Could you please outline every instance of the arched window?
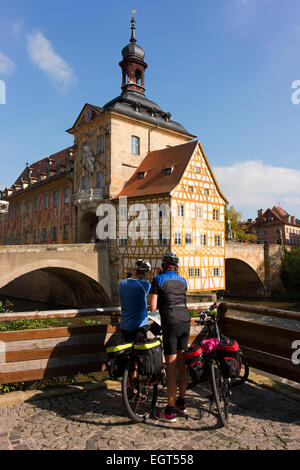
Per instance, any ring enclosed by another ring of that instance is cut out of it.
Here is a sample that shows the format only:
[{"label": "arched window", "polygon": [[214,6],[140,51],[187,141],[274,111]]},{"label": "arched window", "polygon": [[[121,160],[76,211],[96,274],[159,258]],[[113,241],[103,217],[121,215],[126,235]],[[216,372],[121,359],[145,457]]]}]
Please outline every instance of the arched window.
[{"label": "arched window", "polygon": [[135,80],[138,85],[141,85],[142,83],[142,74],[141,70],[137,69],[135,71]]}]

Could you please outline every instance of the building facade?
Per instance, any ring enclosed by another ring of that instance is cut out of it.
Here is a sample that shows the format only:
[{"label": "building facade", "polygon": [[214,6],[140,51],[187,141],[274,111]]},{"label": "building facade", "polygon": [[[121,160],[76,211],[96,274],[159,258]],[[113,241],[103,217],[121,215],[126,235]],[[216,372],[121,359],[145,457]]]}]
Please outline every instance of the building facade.
[{"label": "building facade", "polygon": [[[120,65],[122,73],[121,94],[101,107],[86,103],[74,124],[67,131],[74,139],[73,146],[27,166],[11,188],[6,188],[0,197],[10,203],[9,214],[1,217],[0,244],[73,243],[108,242],[110,250],[119,261],[119,278],[123,277],[138,257],[146,257],[153,264],[153,275],[158,270],[163,253],[170,250],[176,252],[180,258],[181,272],[188,280],[190,290],[204,290],[223,289],[225,285],[224,253],[225,249],[225,230],[224,207],[227,202],[219,188],[200,143],[179,123],[171,119],[171,115],[145,96],[145,73],[147,66],[143,49],[137,44],[135,36],[135,21],[133,17],[131,25],[131,36],[129,44],[123,48]],[[112,240],[99,230],[99,218],[98,207],[113,206],[116,214],[116,230]],[[128,228],[139,225],[134,236]],[[132,204],[136,208],[130,213]],[[136,210],[137,205],[141,207],[141,211]],[[127,209],[123,207],[125,199]]]},{"label": "building facade", "polygon": [[257,243],[264,244],[282,244],[296,247],[300,245],[300,221],[294,216],[289,215],[284,209],[279,206],[275,206],[271,209],[269,208],[265,211],[259,208],[257,217],[254,222],[249,223],[249,230],[257,236]]}]

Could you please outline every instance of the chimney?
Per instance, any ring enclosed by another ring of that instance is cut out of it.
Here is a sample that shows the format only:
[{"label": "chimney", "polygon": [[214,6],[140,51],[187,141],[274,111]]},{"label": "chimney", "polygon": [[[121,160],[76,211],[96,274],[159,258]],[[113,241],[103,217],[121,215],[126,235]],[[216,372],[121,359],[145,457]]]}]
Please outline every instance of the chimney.
[{"label": "chimney", "polygon": [[264,213],[263,209],[259,209],[257,212],[258,217],[261,217]]}]

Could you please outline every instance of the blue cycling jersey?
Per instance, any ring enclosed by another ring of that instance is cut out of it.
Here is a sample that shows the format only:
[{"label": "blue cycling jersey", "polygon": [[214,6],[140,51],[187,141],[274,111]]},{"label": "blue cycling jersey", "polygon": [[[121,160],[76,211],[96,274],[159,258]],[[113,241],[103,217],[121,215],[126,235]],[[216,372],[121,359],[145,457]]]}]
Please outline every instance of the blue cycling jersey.
[{"label": "blue cycling jersey", "polygon": [[150,290],[150,285],[147,281],[130,278],[121,281],[119,285],[119,294],[121,306],[121,319],[120,328],[127,331],[132,331],[136,329],[147,325],[148,323],[147,296]]}]

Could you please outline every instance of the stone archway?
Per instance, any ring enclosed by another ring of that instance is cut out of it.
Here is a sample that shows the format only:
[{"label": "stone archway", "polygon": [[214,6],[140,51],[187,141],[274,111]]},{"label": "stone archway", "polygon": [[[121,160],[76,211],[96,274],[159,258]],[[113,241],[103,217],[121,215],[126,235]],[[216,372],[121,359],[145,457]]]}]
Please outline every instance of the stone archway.
[{"label": "stone archway", "polygon": [[226,291],[226,296],[249,297],[263,297],[265,294],[265,288],[263,282],[255,270],[246,262],[236,258],[225,258],[225,269]]},{"label": "stone archway", "polygon": [[70,269],[70,268],[52,265],[38,268],[19,271],[11,280],[0,289],[0,295],[11,297],[34,300],[51,304],[65,305],[71,307],[79,308],[98,307],[110,306],[110,298],[103,286],[91,276],[87,274],[83,270]]},{"label": "stone archway", "polygon": [[78,242],[81,243],[85,243],[96,242],[96,227],[98,222],[98,218],[95,213],[95,212],[90,211],[92,212],[84,212],[80,218],[78,225]]}]

